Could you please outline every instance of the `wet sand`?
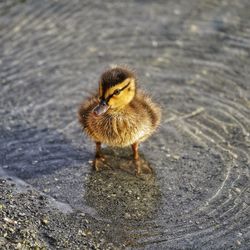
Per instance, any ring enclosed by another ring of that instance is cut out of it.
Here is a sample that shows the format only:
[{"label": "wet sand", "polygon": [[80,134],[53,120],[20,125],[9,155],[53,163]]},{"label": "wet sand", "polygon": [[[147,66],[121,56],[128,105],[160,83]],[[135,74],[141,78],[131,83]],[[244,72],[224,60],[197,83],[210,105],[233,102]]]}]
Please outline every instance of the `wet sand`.
[{"label": "wet sand", "polygon": [[[249,172],[250,152],[250,62],[249,53],[250,43],[249,0],[225,1],[131,1],[127,2],[99,1],[40,1],[36,0],[24,1],[9,0],[0,3],[0,177],[0,215],[0,248],[5,249],[120,249],[247,249],[250,244]],[[92,170],[91,164],[94,154],[94,144],[82,134],[76,115],[79,104],[96,90],[99,77],[102,71],[111,64],[125,64],[135,69],[139,80],[138,85],[152,96],[163,108],[163,119],[158,131],[147,141],[140,146],[140,152],[146,165],[154,171],[152,175],[145,175],[141,178],[134,176],[130,149],[103,148],[108,159],[107,169],[97,173]]]}]

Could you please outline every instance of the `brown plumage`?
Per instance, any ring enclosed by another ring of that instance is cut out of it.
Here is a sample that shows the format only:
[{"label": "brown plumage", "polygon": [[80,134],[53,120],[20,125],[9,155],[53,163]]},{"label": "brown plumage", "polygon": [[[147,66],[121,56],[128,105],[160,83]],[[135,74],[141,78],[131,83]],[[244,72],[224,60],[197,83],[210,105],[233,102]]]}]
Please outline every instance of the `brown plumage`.
[{"label": "brown plumage", "polygon": [[104,72],[101,77],[99,83],[99,91],[98,95],[93,97],[81,104],[78,113],[79,121],[84,131],[90,138],[96,142],[96,158],[94,162],[95,169],[98,170],[98,161],[101,157],[100,148],[102,143],[112,146],[119,147],[124,147],[132,145],[136,166],[137,174],[141,173],[138,151],[138,144],[148,138],[156,129],[160,123],[161,111],[158,105],[152,102],[148,96],[140,90],[137,90],[137,86],[136,78],[133,72],[123,67],[115,67]]}]

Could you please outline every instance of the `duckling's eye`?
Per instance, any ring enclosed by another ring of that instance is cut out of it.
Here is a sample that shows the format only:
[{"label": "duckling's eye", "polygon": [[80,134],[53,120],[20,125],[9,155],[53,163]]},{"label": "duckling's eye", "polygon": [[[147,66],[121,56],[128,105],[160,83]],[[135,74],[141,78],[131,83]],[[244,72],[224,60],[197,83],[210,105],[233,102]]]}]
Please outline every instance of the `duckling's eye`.
[{"label": "duckling's eye", "polygon": [[116,89],[113,94],[115,95],[119,95],[121,91],[120,89]]}]

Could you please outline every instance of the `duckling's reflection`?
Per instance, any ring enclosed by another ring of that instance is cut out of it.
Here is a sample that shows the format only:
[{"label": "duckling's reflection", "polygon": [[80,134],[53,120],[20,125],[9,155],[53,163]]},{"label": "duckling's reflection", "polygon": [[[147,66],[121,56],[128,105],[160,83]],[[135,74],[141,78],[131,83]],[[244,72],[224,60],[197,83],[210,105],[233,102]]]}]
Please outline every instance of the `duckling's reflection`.
[{"label": "duckling's reflection", "polygon": [[[111,149],[105,149],[105,155],[107,155],[107,167],[113,167],[109,169],[98,172],[93,171],[90,175],[86,183],[86,189],[85,198],[88,205],[94,208],[103,219],[109,219],[111,224],[110,234],[116,239],[121,238],[126,241],[128,238],[132,241],[133,236],[129,235],[129,232],[145,229],[144,223],[153,219],[158,207],[157,204],[159,203],[160,193],[159,188],[156,182],[156,178],[149,165],[143,158],[144,166],[146,172],[139,177],[135,176],[134,171],[134,166],[129,161],[131,154],[129,150],[119,150],[115,151]],[[151,172],[147,172],[149,168]]]}]

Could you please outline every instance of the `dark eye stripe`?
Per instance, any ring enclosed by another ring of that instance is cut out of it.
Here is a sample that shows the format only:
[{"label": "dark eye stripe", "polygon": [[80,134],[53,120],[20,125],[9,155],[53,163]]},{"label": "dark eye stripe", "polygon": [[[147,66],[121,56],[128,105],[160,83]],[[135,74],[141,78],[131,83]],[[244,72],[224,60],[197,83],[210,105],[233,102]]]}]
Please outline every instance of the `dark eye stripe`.
[{"label": "dark eye stripe", "polygon": [[130,82],[121,89],[120,88],[120,92],[127,88],[129,86]]},{"label": "dark eye stripe", "polygon": [[109,95],[105,100],[105,98],[104,94],[101,98],[101,99],[106,101],[106,103],[108,103],[110,99],[114,96],[116,91],[120,91],[118,92],[120,93],[127,88],[130,84],[130,81],[129,83],[122,88],[123,89],[118,89],[113,92],[113,94]]}]

